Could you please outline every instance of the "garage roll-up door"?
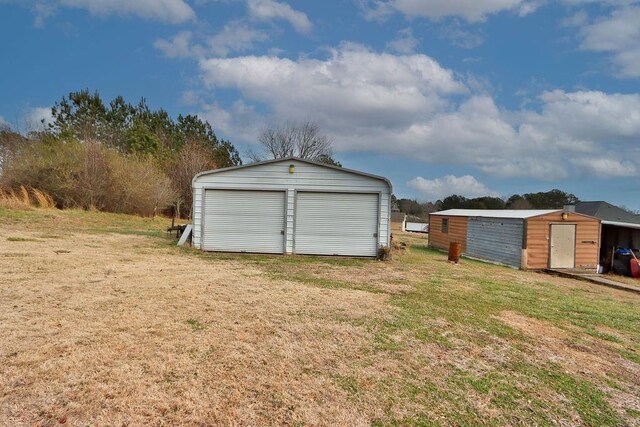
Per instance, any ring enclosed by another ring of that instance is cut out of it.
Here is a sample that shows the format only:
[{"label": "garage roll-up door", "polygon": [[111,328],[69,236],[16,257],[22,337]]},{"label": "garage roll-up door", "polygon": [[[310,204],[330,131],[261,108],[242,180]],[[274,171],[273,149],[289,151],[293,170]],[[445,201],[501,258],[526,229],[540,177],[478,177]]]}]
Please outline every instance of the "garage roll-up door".
[{"label": "garage roll-up door", "polygon": [[268,191],[205,190],[204,211],[203,250],[211,251],[274,253],[284,253],[285,201],[285,193]]},{"label": "garage roll-up door", "polygon": [[377,255],[377,243],[379,202],[377,194],[333,193],[307,192],[298,192],[296,200],[294,245],[295,253],[302,254],[362,256],[372,257]]}]

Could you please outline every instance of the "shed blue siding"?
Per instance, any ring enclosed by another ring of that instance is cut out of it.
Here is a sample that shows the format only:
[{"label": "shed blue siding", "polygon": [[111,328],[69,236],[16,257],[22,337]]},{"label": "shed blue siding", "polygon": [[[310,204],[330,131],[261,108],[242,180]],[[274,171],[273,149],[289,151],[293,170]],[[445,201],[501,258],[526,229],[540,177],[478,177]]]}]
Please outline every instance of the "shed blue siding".
[{"label": "shed blue siding", "polygon": [[521,260],[523,243],[524,219],[493,218],[469,217],[468,222],[466,255],[480,259],[496,262],[517,268],[521,268]]}]

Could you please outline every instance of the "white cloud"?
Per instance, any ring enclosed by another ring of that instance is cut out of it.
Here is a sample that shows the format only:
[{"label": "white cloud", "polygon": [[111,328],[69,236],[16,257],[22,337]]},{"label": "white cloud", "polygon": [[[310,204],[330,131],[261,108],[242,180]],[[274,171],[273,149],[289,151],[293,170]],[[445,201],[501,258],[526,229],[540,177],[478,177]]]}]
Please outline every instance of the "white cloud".
[{"label": "white cloud", "polygon": [[235,139],[254,142],[256,136],[262,130],[266,123],[265,119],[257,113],[253,107],[240,100],[236,100],[229,110],[225,109],[216,103],[201,105],[201,111],[197,114],[204,119],[215,125],[216,130],[226,135],[233,135]]},{"label": "white cloud", "polygon": [[617,160],[605,158],[582,158],[580,159],[571,160],[573,164],[578,167],[593,175],[603,177],[626,177],[637,176],[639,171],[634,162],[627,160]]},{"label": "white cloud", "polygon": [[195,19],[196,15],[192,8],[187,3],[185,0],[59,0],[51,1],[37,0],[34,5],[34,10],[36,14],[36,20],[34,25],[41,26],[46,18],[52,15],[55,11],[56,7],[66,7],[86,10],[93,15],[106,16],[110,15],[135,16],[142,18],[149,19],[176,24],[180,24]]},{"label": "white cloud", "polygon": [[478,22],[483,21],[490,15],[505,11],[514,11],[521,16],[532,12],[540,5],[541,1],[530,0],[428,0],[361,0],[360,3],[364,10],[366,19],[385,19],[393,10],[403,13],[406,17],[422,17],[436,20],[447,17],[460,17],[469,22]]},{"label": "white cloud", "polygon": [[187,90],[182,93],[180,100],[180,103],[187,106],[192,106],[200,104],[201,100],[199,92],[192,90]]},{"label": "white cloud", "polygon": [[225,56],[232,52],[242,52],[251,49],[256,42],[261,42],[267,40],[268,36],[264,33],[248,26],[247,24],[239,22],[231,22],[225,26],[221,32],[209,38],[208,43],[211,52],[217,55]]},{"label": "white cloud", "polygon": [[394,9],[390,3],[385,0],[357,0],[360,7],[363,12],[364,18],[368,21],[385,21],[388,17],[394,13]]},{"label": "white cloud", "polygon": [[601,19],[585,28],[584,38],[584,46],[590,49],[608,51],[627,45],[630,41],[635,40],[640,36],[640,7],[631,7],[616,10],[609,16]]},{"label": "white cloud", "polygon": [[279,115],[294,116],[312,111],[318,115],[334,120],[341,116],[345,117],[344,125],[351,126],[357,123],[369,124],[372,119],[381,125],[388,124],[409,123],[415,114],[426,114],[442,109],[447,102],[440,95],[465,92],[465,87],[455,79],[452,72],[443,68],[434,60],[424,55],[411,55],[397,56],[372,52],[359,45],[345,44],[331,51],[330,57],[325,60],[302,58],[297,61],[284,58],[260,56],[250,56],[201,60],[200,65],[204,82],[211,87],[237,88],[250,100],[268,103]]},{"label": "white cloud", "polygon": [[480,182],[474,177],[470,175],[461,176],[447,175],[443,177],[430,180],[421,177],[417,177],[407,182],[407,186],[418,191],[421,196],[428,200],[437,200],[455,194],[470,198],[486,196],[498,197],[498,193],[489,189],[486,185]]},{"label": "white cloud", "polygon": [[589,15],[583,10],[581,10],[561,20],[561,25],[567,27],[579,27],[583,26],[587,24],[589,20]]},{"label": "white cloud", "polygon": [[24,124],[27,131],[35,131],[44,130],[48,124],[52,123],[53,119],[52,112],[50,107],[33,107],[26,111],[23,117]]},{"label": "white cloud", "polygon": [[410,54],[414,53],[417,46],[419,42],[414,36],[411,28],[406,28],[399,31],[396,38],[387,44],[387,47],[399,53],[406,54]]},{"label": "white cloud", "polygon": [[482,35],[468,31],[463,29],[458,20],[454,20],[454,21],[443,26],[439,32],[439,37],[450,41],[455,46],[466,49],[472,49],[484,43],[484,38]]},{"label": "white cloud", "polygon": [[640,6],[636,7],[623,7],[616,9],[608,16],[592,23],[583,25],[580,31],[582,38],[581,48],[585,50],[607,52],[613,54],[613,61],[617,69],[617,73],[622,77],[640,77]]},{"label": "white cloud", "polygon": [[542,114],[527,117],[528,121],[537,125],[561,129],[566,133],[582,140],[602,140],[608,138],[633,138],[640,135],[640,94],[609,94],[598,91],[579,91],[569,93],[559,90],[545,92],[539,97],[544,103],[544,108]]},{"label": "white cloud", "polygon": [[[544,91],[529,110],[511,111],[498,108],[490,95],[469,94],[470,88],[431,58],[422,54],[400,55],[374,52],[360,45],[344,44],[332,50],[326,59],[302,58],[295,60],[270,56],[247,56],[201,60],[199,64],[203,81],[207,88],[235,89],[241,94],[243,115],[254,120],[315,120],[334,139],[336,151],[369,151],[395,154],[434,164],[461,164],[471,166],[488,175],[507,177],[532,177],[551,180],[578,174],[608,176],[640,174],[639,170],[630,167],[625,158],[640,158],[640,94],[611,94],[595,91]],[[232,120],[237,106],[228,111],[216,104],[216,114],[224,119],[227,135],[240,134],[243,142],[255,141],[257,133],[247,132],[245,121]]]},{"label": "white cloud", "polygon": [[162,51],[165,56],[171,58],[179,58],[192,56],[194,52],[191,45],[192,33],[189,31],[184,31],[177,34],[170,40],[158,39],[154,41],[154,47],[159,50]]},{"label": "white cloud", "polygon": [[263,21],[277,19],[283,19],[287,21],[300,33],[308,33],[312,31],[313,26],[305,13],[295,10],[289,5],[283,2],[279,2],[272,0],[248,0],[248,7],[250,16],[254,19]]},{"label": "white cloud", "polygon": [[211,36],[198,35],[199,43],[192,41],[196,35],[189,31],[180,32],[170,39],[156,39],[154,42],[154,47],[162,52],[166,57],[173,58],[177,58],[194,57],[203,58],[208,54],[212,54],[216,56],[226,56],[233,52],[242,52],[253,48],[256,43],[264,41],[268,39],[267,33],[249,27],[246,23],[239,21],[232,21],[223,27],[219,33]]},{"label": "white cloud", "polygon": [[50,17],[54,15],[56,11],[56,6],[57,5],[41,1],[39,1],[34,4],[32,9],[36,16],[33,23],[34,27],[39,28],[44,27],[45,21]]}]

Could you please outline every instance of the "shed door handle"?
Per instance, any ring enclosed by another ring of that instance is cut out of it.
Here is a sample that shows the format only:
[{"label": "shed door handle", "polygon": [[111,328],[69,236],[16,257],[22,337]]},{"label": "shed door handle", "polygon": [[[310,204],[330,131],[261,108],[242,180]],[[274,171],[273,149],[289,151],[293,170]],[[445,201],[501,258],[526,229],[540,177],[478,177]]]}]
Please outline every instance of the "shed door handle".
[{"label": "shed door handle", "polygon": [[281,230],[280,234],[283,235],[285,234],[284,230]]},{"label": "shed door handle", "polygon": [[374,233],[373,236],[374,237],[378,237],[378,233]]}]

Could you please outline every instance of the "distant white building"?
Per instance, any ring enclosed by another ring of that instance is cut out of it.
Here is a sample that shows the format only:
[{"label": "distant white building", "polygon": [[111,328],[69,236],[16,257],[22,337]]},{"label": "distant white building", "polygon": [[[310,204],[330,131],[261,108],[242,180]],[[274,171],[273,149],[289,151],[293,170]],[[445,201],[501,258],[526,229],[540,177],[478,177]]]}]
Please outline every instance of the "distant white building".
[{"label": "distant white building", "polygon": [[406,224],[406,231],[413,232],[428,233],[428,223],[408,222]]}]

